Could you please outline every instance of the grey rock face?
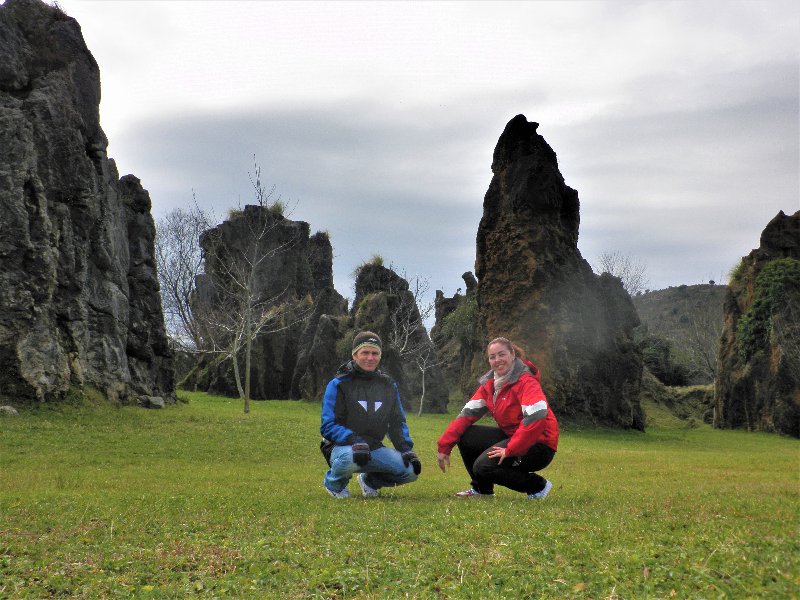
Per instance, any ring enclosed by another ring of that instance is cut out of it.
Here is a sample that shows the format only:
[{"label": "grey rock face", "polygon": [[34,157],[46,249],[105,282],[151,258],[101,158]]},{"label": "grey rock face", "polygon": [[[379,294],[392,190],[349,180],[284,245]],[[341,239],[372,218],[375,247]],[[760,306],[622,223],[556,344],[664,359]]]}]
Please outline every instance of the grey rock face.
[{"label": "grey rock face", "polygon": [[[254,273],[253,297],[268,299],[270,304],[299,306],[304,318],[288,318],[276,327],[268,327],[254,339],[251,357],[251,399],[282,399],[300,396],[300,379],[306,374],[316,327],[322,315],[340,316],[346,313],[346,302],[333,287],[332,262],[332,248],[328,236],[322,233],[310,235],[309,223],[287,219],[265,207],[248,205],[239,213],[204,233],[201,238],[205,259],[205,274],[197,280],[196,309],[203,306],[218,307],[226,295],[218,291],[230,286],[231,266],[238,256],[263,257]],[[204,356],[182,382],[184,386],[232,396],[238,395],[231,361],[212,356]],[[240,356],[240,367],[244,370],[244,357]]]},{"label": "grey rock face", "polygon": [[0,9],[0,307],[0,394],[26,400],[49,401],[61,399],[73,385],[94,387],[117,401],[135,403],[140,395],[174,397],[172,355],[167,347],[153,258],[154,231],[149,196],[134,177],[119,180],[115,163],[106,156],[107,141],[99,123],[100,80],[98,66],[83,41],[78,23],[58,9],[37,0],[8,0]]},{"label": "grey rock face", "polygon": [[[495,148],[492,170],[494,174],[484,199],[484,209],[477,236],[476,274],[478,281],[479,324],[486,340],[502,335],[519,344],[542,372],[543,386],[557,414],[623,427],[644,428],[644,417],[639,402],[642,367],[641,356],[632,339],[633,329],[640,323],[634,307],[619,279],[606,275],[597,277],[578,251],[579,203],[577,192],[566,185],[557,165],[556,154],[537,132],[538,125],[519,115],[508,123]],[[482,352],[473,361],[474,373],[489,369]]]},{"label": "grey rock face", "polygon": [[162,397],[154,396],[142,396],[140,399],[140,405],[146,408],[160,409],[165,407],[165,402]]},{"label": "grey rock face", "polygon": [[[442,413],[447,410],[448,390],[437,350],[421,326],[415,329],[405,340],[403,330],[408,323],[417,323],[420,317],[418,307],[408,281],[390,269],[382,266],[369,264],[360,268],[356,279],[352,329],[349,340],[360,330],[372,330],[383,339],[383,348],[380,368],[392,376],[398,382],[403,400],[415,409],[419,410],[418,399],[423,397],[423,382],[424,388],[423,412]],[[418,364],[420,359],[427,351],[427,367],[423,376]],[[410,352],[401,351],[401,346],[407,349],[415,349]],[[394,346],[391,341],[394,336],[396,341]]]},{"label": "grey rock face", "polygon": [[[482,347],[484,341],[478,339],[477,316],[477,282],[472,272],[468,272],[461,274],[465,284],[466,293],[462,294],[460,290],[452,297],[446,297],[441,290],[436,290],[435,305],[435,325],[432,329],[431,336],[437,346],[437,350],[442,360],[442,368],[449,388],[458,390],[463,397],[470,397],[475,390],[477,377],[472,372],[472,360]],[[453,318],[457,323],[447,326],[448,318]]]},{"label": "grey rock face", "polygon": [[[391,343],[392,331],[400,331],[392,323],[402,315],[403,322],[415,322],[419,317],[419,311],[407,281],[390,269],[377,265],[367,264],[359,269],[355,284],[356,294],[351,311],[339,310],[338,294],[326,301],[323,294],[318,301],[318,309],[309,321],[301,339],[301,349],[296,368],[293,388],[295,396],[310,400],[320,400],[328,383],[340,365],[350,359],[353,338],[360,330],[371,330],[378,334],[383,341],[380,369],[394,378],[398,385],[404,405],[417,411],[422,398],[423,412],[444,413],[447,407],[448,390],[435,348],[423,330],[417,328],[407,340],[407,348],[416,348],[416,353],[404,353]],[[422,373],[414,357],[428,349],[431,354],[423,354],[430,359],[425,363],[424,398]]]},{"label": "grey rock face", "polygon": [[729,284],[723,309],[724,323],[719,354],[715,393],[716,425],[720,427],[776,432],[800,438],[800,210],[789,216],[781,211],[767,225],[761,235],[759,247],[742,259]]}]

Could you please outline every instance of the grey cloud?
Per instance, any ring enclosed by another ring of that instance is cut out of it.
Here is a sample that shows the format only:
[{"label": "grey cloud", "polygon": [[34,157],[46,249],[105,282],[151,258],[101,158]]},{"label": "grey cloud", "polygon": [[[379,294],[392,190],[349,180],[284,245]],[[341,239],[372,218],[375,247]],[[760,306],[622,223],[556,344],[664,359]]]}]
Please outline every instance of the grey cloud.
[{"label": "grey cloud", "polygon": [[[541,123],[539,130],[555,150],[567,183],[578,190],[582,204],[580,249],[591,262],[600,252],[619,249],[647,263],[652,289],[724,277],[736,260],[757,243],[760,230],[781,208],[790,213],[797,209],[798,171],[797,64],[788,62],[761,65],[756,69],[714,73],[652,77],[634,81],[625,94],[631,101],[579,123],[558,119],[557,101],[537,88],[507,92],[489,91],[458,99],[452,107],[422,106],[395,109],[367,103],[195,114],[140,123],[124,142],[126,159],[151,192],[156,216],[187,202],[193,187],[202,206],[214,205],[221,218],[226,208],[253,201],[247,173],[252,171],[254,153],[265,177],[294,208],[292,217],[310,222],[312,230],[327,230],[333,235],[335,282],[342,294],[351,295],[351,270],[375,253],[412,275],[420,275],[449,294],[463,285],[460,274],[474,267],[475,236],[482,211],[482,199],[491,178],[491,151],[506,122],[520,111]],[[681,102],[652,101],[676,88]],[[543,122],[541,114],[557,115]],[[642,96],[637,89],[653,90]]]},{"label": "grey cloud", "polygon": [[785,62],[761,65],[756,69],[705,74],[706,83],[696,88],[697,98],[683,96],[681,105],[641,105],[633,115],[622,111],[572,128],[559,128],[558,135],[564,143],[558,150],[567,183],[578,189],[582,205],[581,249],[588,257],[616,248],[646,261],[653,288],[703,281],[706,273],[726,274],[739,259],[757,245],[760,232],[777,211],[793,212],[798,209],[800,147],[798,125],[798,64]]},{"label": "grey cloud", "polygon": [[[138,124],[135,135],[125,141],[127,160],[136,165],[137,173],[151,193],[156,218],[172,208],[185,205],[194,189],[200,207],[214,207],[217,218],[224,218],[226,209],[253,201],[248,174],[253,172],[253,154],[262,168],[262,178],[278,192],[292,209],[292,218],[308,221],[312,230],[329,230],[334,246],[334,272],[337,287],[345,296],[351,293],[350,275],[355,267],[376,253],[411,275],[428,279],[432,290],[441,287],[448,293],[462,285],[460,274],[473,268],[475,235],[482,208],[483,190],[470,189],[459,176],[466,170],[461,149],[470,147],[471,130],[449,120],[414,120],[415,115],[395,115],[382,121],[364,107],[306,109],[227,114],[193,115]],[[483,168],[486,187],[491,175],[488,163]],[[147,173],[159,174],[149,182]]]}]

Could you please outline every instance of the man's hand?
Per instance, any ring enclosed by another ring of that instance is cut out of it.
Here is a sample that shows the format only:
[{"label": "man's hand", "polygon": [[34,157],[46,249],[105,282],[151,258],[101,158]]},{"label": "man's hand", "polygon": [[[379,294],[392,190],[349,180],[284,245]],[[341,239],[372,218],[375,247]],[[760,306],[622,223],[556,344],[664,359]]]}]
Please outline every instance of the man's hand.
[{"label": "man's hand", "polygon": [[446,468],[450,466],[450,458],[449,454],[445,454],[440,452],[437,456],[437,461],[438,465],[442,472],[446,472]]},{"label": "man's hand", "polygon": [[420,461],[418,457],[415,452],[411,451],[407,451],[401,455],[405,466],[411,465],[415,474],[418,475],[421,473],[422,466]]},{"label": "man's hand", "polygon": [[370,453],[370,449],[368,444],[363,442],[353,444],[351,447],[353,456],[353,461],[358,465],[362,467],[366,465],[369,461],[371,456]]}]

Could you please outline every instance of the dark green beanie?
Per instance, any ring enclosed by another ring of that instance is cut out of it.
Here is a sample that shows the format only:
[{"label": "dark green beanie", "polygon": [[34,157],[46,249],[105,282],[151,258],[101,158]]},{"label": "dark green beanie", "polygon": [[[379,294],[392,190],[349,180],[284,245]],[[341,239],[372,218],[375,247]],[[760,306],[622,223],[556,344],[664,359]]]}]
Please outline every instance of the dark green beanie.
[{"label": "dark green beanie", "polygon": [[371,346],[377,348],[380,352],[382,349],[382,343],[380,337],[372,331],[362,331],[355,336],[353,340],[352,351],[352,355],[356,354],[359,349],[365,346]]}]

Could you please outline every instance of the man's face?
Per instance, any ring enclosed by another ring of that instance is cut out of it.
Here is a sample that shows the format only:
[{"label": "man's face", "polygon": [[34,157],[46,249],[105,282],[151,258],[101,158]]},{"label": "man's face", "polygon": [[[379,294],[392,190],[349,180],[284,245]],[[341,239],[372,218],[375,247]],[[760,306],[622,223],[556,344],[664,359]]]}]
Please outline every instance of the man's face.
[{"label": "man's face", "polygon": [[352,355],[357,365],[363,370],[369,372],[375,371],[380,361],[381,353],[377,348],[370,346],[364,346]]}]

